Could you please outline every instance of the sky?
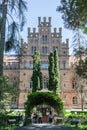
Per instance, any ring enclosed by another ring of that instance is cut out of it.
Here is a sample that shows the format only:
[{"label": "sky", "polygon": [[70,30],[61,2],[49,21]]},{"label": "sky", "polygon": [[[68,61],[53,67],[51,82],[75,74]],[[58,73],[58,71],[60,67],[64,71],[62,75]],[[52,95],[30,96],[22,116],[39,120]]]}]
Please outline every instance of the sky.
[{"label": "sky", "polygon": [[62,27],[62,34],[63,40],[62,40],[64,43],[67,38],[69,38],[70,43],[69,41],[70,46],[71,46],[73,34],[72,30],[67,29],[64,27],[64,23],[61,17],[61,13],[57,11],[56,10],[57,6],[61,5],[60,4],[60,0],[27,0],[28,11],[26,13],[26,26],[25,24],[24,29],[22,33],[21,32],[21,37],[23,38],[26,43],[27,41],[27,28],[30,27],[31,29],[31,31],[33,27],[38,28],[38,17],[42,17],[41,18],[43,21],[43,17],[47,17],[48,20],[48,17],[52,17],[51,23],[52,27],[51,29],[54,30],[52,29],[56,27],[57,28]]}]

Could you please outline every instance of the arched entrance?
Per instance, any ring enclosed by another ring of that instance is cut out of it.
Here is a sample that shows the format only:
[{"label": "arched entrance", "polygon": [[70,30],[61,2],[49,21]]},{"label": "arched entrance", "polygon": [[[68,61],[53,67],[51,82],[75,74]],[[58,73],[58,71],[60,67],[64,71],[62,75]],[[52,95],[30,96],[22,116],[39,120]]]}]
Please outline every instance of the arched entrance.
[{"label": "arched entrance", "polygon": [[63,114],[63,103],[59,96],[54,93],[46,92],[34,92],[30,94],[29,93],[28,98],[25,104],[25,112],[26,116],[25,117],[27,121],[27,117],[28,119],[31,115],[32,109],[37,106],[40,105],[41,105],[45,104],[50,106],[55,109],[56,112],[59,116],[60,113]]}]

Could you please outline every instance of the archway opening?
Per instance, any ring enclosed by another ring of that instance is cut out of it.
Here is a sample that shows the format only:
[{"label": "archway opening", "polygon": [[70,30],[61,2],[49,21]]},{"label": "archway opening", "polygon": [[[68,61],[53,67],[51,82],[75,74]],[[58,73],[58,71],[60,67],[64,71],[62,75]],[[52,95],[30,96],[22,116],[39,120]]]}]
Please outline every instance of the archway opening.
[{"label": "archway opening", "polygon": [[30,94],[29,94],[26,102],[25,103],[25,113],[26,117],[25,115],[27,121],[27,117],[28,119],[31,115],[32,111],[33,108],[39,106],[37,105],[41,105],[45,104],[52,107],[53,109],[54,107],[54,109],[59,116],[61,114],[62,115],[64,111],[64,107],[62,106],[64,106],[62,101],[59,96],[54,93],[48,92],[34,92]]}]

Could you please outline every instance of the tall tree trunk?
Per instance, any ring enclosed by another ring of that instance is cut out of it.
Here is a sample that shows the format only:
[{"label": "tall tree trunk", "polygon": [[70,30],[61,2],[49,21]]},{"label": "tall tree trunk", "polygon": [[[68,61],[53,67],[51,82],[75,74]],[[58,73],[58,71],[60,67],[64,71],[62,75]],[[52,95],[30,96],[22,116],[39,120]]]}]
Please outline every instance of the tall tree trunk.
[{"label": "tall tree trunk", "polygon": [[83,86],[81,86],[81,106],[82,112],[84,109],[84,104],[83,93]]},{"label": "tall tree trunk", "polygon": [[1,33],[0,46],[0,76],[4,75],[3,74],[3,61],[4,53],[5,39],[5,33],[6,21],[7,7],[7,0],[4,0],[2,4],[2,22]]}]

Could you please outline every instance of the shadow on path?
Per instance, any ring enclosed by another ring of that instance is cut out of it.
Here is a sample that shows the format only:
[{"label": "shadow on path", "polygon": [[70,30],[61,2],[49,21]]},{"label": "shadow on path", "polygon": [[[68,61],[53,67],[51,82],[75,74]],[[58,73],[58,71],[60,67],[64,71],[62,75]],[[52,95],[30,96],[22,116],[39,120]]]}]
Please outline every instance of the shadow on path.
[{"label": "shadow on path", "polygon": [[17,128],[14,130],[72,130],[72,128],[64,126],[57,125],[49,124],[34,124],[30,126],[19,127],[21,128]]}]

